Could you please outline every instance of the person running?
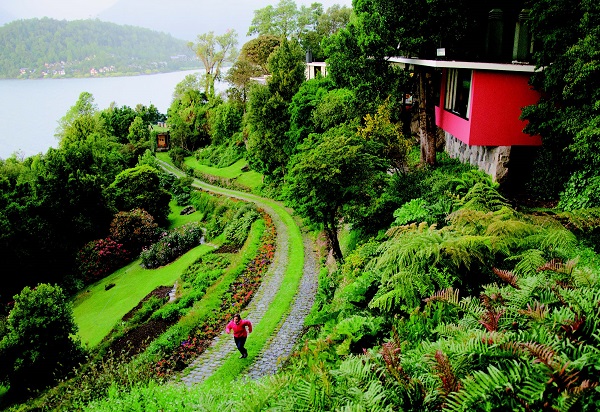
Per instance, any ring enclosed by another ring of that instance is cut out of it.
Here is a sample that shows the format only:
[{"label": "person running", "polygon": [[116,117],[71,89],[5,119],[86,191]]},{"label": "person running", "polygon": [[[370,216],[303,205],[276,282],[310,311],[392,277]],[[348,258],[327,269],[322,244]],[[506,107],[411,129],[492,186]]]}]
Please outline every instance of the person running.
[{"label": "person running", "polygon": [[237,348],[241,354],[240,358],[245,358],[249,355],[245,348],[245,344],[247,337],[248,333],[252,333],[252,323],[248,320],[242,320],[240,314],[235,314],[232,321],[229,322],[226,327],[226,333],[233,331],[234,339]]}]

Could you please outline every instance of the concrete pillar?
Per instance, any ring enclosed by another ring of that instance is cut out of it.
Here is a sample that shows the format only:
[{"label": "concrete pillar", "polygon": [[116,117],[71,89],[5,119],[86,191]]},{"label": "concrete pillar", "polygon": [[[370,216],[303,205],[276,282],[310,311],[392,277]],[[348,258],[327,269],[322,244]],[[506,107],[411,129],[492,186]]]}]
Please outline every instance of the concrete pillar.
[{"label": "concrete pillar", "polygon": [[530,10],[524,9],[520,12],[516,26],[513,48],[513,59],[522,62],[528,61],[530,57],[531,47],[531,37],[529,24],[530,16]]},{"label": "concrete pillar", "polygon": [[500,59],[502,55],[504,30],[503,11],[500,9],[492,9],[488,15],[488,21],[486,43],[486,55],[492,60],[496,61]]}]

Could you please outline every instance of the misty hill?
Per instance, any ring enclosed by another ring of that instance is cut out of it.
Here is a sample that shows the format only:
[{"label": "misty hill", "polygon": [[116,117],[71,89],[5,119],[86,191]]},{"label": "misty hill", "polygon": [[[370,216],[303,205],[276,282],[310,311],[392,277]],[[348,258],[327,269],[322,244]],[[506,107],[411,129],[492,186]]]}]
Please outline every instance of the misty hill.
[{"label": "misty hill", "polygon": [[0,27],[0,78],[82,77],[88,76],[124,75],[173,71],[189,68],[198,68],[199,64],[194,55],[186,46],[186,41],[175,38],[171,35],[133,26],[126,26],[95,20],[62,21],[46,18],[14,21]]}]

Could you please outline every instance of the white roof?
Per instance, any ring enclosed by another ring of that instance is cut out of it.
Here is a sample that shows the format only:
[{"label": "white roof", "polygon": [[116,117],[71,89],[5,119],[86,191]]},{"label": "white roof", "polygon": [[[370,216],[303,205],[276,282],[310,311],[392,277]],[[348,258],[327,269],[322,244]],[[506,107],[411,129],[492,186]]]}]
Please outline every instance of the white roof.
[{"label": "white roof", "polygon": [[424,66],[438,68],[458,68],[482,70],[504,71],[517,72],[535,72],[535,66],[533,65],[518,62],[508,63],[496,63],[474,62],[447,60],[431,60],[405,57],[400,56],[398,57],[390,57],[389,61],[393,63],[402,64],[406,64]]}]

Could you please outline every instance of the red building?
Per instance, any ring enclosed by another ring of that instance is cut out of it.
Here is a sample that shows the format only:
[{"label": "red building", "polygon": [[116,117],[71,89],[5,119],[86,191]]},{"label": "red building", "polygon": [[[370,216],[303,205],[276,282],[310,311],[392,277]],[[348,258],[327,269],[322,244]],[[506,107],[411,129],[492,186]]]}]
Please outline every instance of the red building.
[{"label": "red building", "polygon": [[530,77],[534,70],[534,66],[526,64],[517,64],[432,60],[398,57],[389,59],[395,63],[410,67],[421,66],[437,69],[441,74],[438,102],[436,98],[435,117],[436,125],[443,130],[446,137],[446,151],[452,156],[475,165],[492,175],[495,180],[500,181],[506,176],[511,150],[514,146],[541,146],[540,136],[531,136],[523,132],[526,122],[520,119],[523,107],[537,103],[540,96],[529,84]]}]

